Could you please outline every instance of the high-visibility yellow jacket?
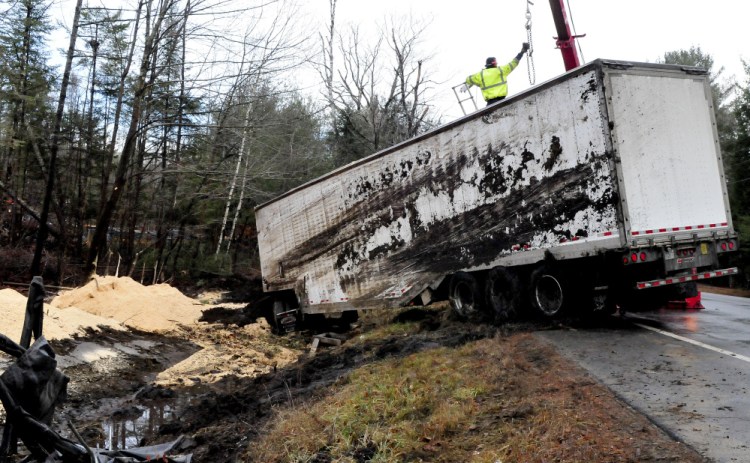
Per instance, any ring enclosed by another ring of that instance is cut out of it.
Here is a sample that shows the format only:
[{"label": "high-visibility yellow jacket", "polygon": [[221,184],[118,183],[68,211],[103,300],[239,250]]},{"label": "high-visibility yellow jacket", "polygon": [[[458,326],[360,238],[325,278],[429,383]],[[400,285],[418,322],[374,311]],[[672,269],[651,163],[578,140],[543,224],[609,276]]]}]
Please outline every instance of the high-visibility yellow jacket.
[{"label": "high-visibility yellow jacket", "polygon": [[495,98],[507,96],[508,91],[507,84],[507,76],[519,65],[519,60],[515,58],[507,64],[502,66],[486,68],[479,72],[469,76],[466,80],[467,87],[474,85],[481,87],[483,96],[486,101]]}]

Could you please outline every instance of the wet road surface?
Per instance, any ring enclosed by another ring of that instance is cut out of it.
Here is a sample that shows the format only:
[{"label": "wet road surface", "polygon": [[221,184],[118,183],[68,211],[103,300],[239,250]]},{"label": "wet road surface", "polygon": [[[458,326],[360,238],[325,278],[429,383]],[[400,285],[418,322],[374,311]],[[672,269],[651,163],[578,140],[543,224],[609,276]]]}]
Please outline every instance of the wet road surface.
[{"label": "wet road surface", "polygon": [[595,327],[561,329],[537,332],[538,336],[556,346],[560,352],[577,362],[634,408],[642,412],[673,436],[686,443],[711,460],[718,462],[750,462],[750,299],[703,293],[704,310],[693,311],[666,309],[655,312],[632,314]]}]

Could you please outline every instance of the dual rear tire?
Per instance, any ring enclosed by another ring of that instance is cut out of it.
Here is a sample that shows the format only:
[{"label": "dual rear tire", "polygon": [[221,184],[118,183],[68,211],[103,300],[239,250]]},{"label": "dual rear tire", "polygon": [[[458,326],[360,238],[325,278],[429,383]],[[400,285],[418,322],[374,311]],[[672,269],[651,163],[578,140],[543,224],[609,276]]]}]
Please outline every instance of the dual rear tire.
[{"label": "dual rear tire", "polygon": [[449,285],[449,299],[452,310],[460,319],[469,319],[476,318],[481,315],[482,301],[482,294],[480,291],[479,283],[474,275],[466,272],[457,272],[451,277]]},{"label": "dual rear tire", "polygon": [[528,294],[530,300],[530,304],[536,312],[544,317],[552,318],[561,314],[566,303],[565,286],[559,273],[547,265],[540,265],[532,271],[529,280]]},{"label": "dual rear tire", "polygon": [[566,286],[558,272],[546,263],[538,266],[529,274],[524,285],[524,276],[514,269],[500,266],[491,269],[480,281],[473,273],[459,272],[452,276],[449,285],[449,300],[454,313],[462,319],[477,318],[481,316],[497,323],[503,323],[515,319],[522,311],[523,304],[526,300],[536,313],[546,318],[556,317],[564,311],[566,300]]}]

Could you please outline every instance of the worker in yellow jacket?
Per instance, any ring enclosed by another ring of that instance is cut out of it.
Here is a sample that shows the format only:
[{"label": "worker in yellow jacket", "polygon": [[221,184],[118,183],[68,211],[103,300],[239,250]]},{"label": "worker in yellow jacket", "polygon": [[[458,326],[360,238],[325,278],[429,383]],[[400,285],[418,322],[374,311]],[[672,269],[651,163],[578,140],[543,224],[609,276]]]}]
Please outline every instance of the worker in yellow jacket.
[{"label": "worker in yellow jacket", "polygon": [[465,91],[473,85],[479,86],[482,90],[482,94],[488,106],[502,100],[506,97],[508,92],[507,83],[507,77],[518,65],[524,53],[528,51],[529,47],[529,43],[523,43],[521,52],[512,60],[508,64],[498,67],[496,57],[488,57],[486,61],[485,69],[468,77],[465,82],[466,86],[462,91]]}]

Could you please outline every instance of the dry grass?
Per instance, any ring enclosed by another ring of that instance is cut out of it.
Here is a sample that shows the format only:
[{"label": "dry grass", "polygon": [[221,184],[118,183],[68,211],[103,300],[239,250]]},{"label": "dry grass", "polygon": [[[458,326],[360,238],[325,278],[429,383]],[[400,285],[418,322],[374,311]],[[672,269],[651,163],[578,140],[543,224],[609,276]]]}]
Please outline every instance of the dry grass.
[{"label": "dry grass", "polygon": [[[606,390],[529,333],[472,342],[456,349],[434,348],[401,358],[392,358],[364,366],[338,381],[327,393],[295,407],[278,410],[265,435],[251,446],[246,456],[247,461],[270,462],[393,462],[397,461],[472,462],[570,462],[703,461],[691,451],[670,440],[643,417],[621,404]],[[413,324],[405,323],[387,329],[408,332]]]},{"label": "dry grass", "polygon": [[731,288],[722,287],[703,284],[699,284],[698,287],[699,291],[710,293],[740,297],[750,297],[750,290],[747,289]]}]

